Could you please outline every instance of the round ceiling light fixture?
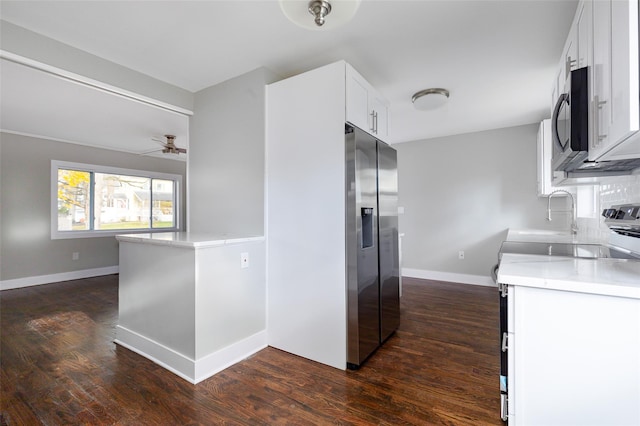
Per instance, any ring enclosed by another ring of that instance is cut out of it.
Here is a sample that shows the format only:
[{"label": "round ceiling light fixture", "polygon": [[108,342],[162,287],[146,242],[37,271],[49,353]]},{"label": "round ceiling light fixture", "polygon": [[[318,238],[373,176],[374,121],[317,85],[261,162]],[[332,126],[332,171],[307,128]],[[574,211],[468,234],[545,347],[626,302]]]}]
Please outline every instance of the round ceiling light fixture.
[{"label": "round ceiling light fixture", "polygon": [[429,110],[437,108],[445,104],[448,99],[450,94],[448,90],[441,88],[430,88],[418,92],[414,94],[412,98],[412,102],[415,108],[419,110]]},{"label": "round ceiling light fixture", "polygon": [[314,16],[314,20],[317,26],[322,26],[325,22],[325,17],[331,13],[332,8],[330,2],[325,0],[313,0],[309,2],[308,9],[309,13]]},{"label": "round ceiling light fixture", "polygon": [[280,6],[285,16],[300,27],[313,30],[329,30],[341,26],[353,18],[360,4],[360,0],[279,0]]}]

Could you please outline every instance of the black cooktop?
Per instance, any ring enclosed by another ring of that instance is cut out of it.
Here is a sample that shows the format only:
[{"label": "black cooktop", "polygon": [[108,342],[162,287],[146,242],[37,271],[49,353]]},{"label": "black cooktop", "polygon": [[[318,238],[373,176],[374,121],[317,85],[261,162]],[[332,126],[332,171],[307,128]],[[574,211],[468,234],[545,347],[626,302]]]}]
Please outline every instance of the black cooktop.
[{"label": "black cooktop", "polygon": [[610,258],[640,260],[640,256],[636,255],[624,250],[596,244],[551,243],[541,242],[527,242],[505,241],[502,244],[499,254],[499,260],[503,253],[516,254],[544,255],[583,258],[590,258],[594,259],[601,258]]}]

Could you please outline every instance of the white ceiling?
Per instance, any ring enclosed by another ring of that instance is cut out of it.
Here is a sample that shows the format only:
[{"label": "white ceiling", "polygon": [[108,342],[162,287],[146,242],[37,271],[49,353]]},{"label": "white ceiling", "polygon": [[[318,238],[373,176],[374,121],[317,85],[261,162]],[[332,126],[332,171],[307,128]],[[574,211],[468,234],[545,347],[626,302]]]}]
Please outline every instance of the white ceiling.
[{"label": "white ceiling", "polygon": [[186,159],[184,155],[169,154],[163,155],[161,144],[153,139],[164,141],[164,134],[173,134],[176,138],[176,145],[182,147],[187,146],[188,132],[188,119],[186,115],[121,96],[45,72],[2,59],[1,64],[0,85],[2,98],[0,116],[3,130],[31,136],[45,137],[59,141],[80,144],[132,153],[182,160]]},{"label": "white ceiling", "polygon": [[[306,30],[287,21],[276,0],[252,1],[3,1],[0,5],[2,19],[145,74],[194,92],[263,66],[285,78],[340,59],[348,61],[391,102],[391,143],[402,142],[538,122],[549,115],[551,82],[577,4],[576,0],[431,1],[363,0],[353,20],[345,26],[325,31]],[[430,86],[450,89],[451,97],[442,109],[418,112],[411,107],[411,95]],[[5,97],[7,85],[2,84],[3,110],[8,104]],[[2,61],[3,78],[7,67]]]}]

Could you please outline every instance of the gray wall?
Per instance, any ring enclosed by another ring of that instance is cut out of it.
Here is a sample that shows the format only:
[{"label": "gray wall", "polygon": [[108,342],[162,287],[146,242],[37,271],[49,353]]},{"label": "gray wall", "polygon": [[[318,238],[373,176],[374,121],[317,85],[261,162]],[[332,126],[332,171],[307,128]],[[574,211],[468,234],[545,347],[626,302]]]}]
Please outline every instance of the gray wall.
[{"label": "gray wall", "polygon": [[265,123],[265,85],[277,80],[276,76],[268,70],[261,68],[196,93],[194,106],[195,114],[190,120],[189,163],[188,170],[189,190],[188,227],[191,232],[214,232],[264,235]]},{"label": "gray wall", "polygon": [[[536,184],[536,140],[538,124],[529,125],[398,144],[393,146],[398,150],[399,178],[399,205],[405,208],[405,213],[399,217],[400,232],[406,233],[403,239],[403,268],[485,276],[489,276],[491,267],[497,262],[497,252],[508,228],[527,228],[546,229],[565,226],[561,221],[546,222],[546,198],[538,198]],[[465,251],[465,260],[458,260],[459,250]]]},{"label": "gray wall", "polygon": [[[4,133],[0,133],[0,256],[2,260],[0,266],[0,279],[5,280],[67,272],[118,265],[118,245],[115,237],[85,238],[52,240],[50,226],[50,171],[52,158],[57,160],[178,174],[183,176],[182,194],[185,195],[185,162],[154,158]],[[76,261],[72,260],[72,252],[80,252],[80,258]],[[185,217],[183,198],[182,218]]]}]

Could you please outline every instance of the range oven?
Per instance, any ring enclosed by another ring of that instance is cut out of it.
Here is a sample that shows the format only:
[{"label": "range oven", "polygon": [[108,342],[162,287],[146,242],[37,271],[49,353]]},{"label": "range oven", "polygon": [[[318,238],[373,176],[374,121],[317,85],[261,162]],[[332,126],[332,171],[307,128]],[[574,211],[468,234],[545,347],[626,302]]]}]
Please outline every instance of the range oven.
[{"label": "range oven", "polygon": [[[498,262],[504,254],[519,254],[596,259],[601,259],[605,258],[635,260],[640,261],[640,250],[629,250],[625,248],[595,244],[558,243],[551,242],[503,241],[498,256]],[[640,246],[640,205],[629,205],[618,205],[604,210],[601,215],[605,217],[605,224],[615,233],[625,237],[632,237],[634,247]],[[501,417],[504,422],[508,420],[507,398],[509,382],[507,333],[508,329],[507,300],[507,285],[498,282],[500,305],[500,369]],[[499,268],[499,263],[492,270],[492,277],[496,282]]]}]

